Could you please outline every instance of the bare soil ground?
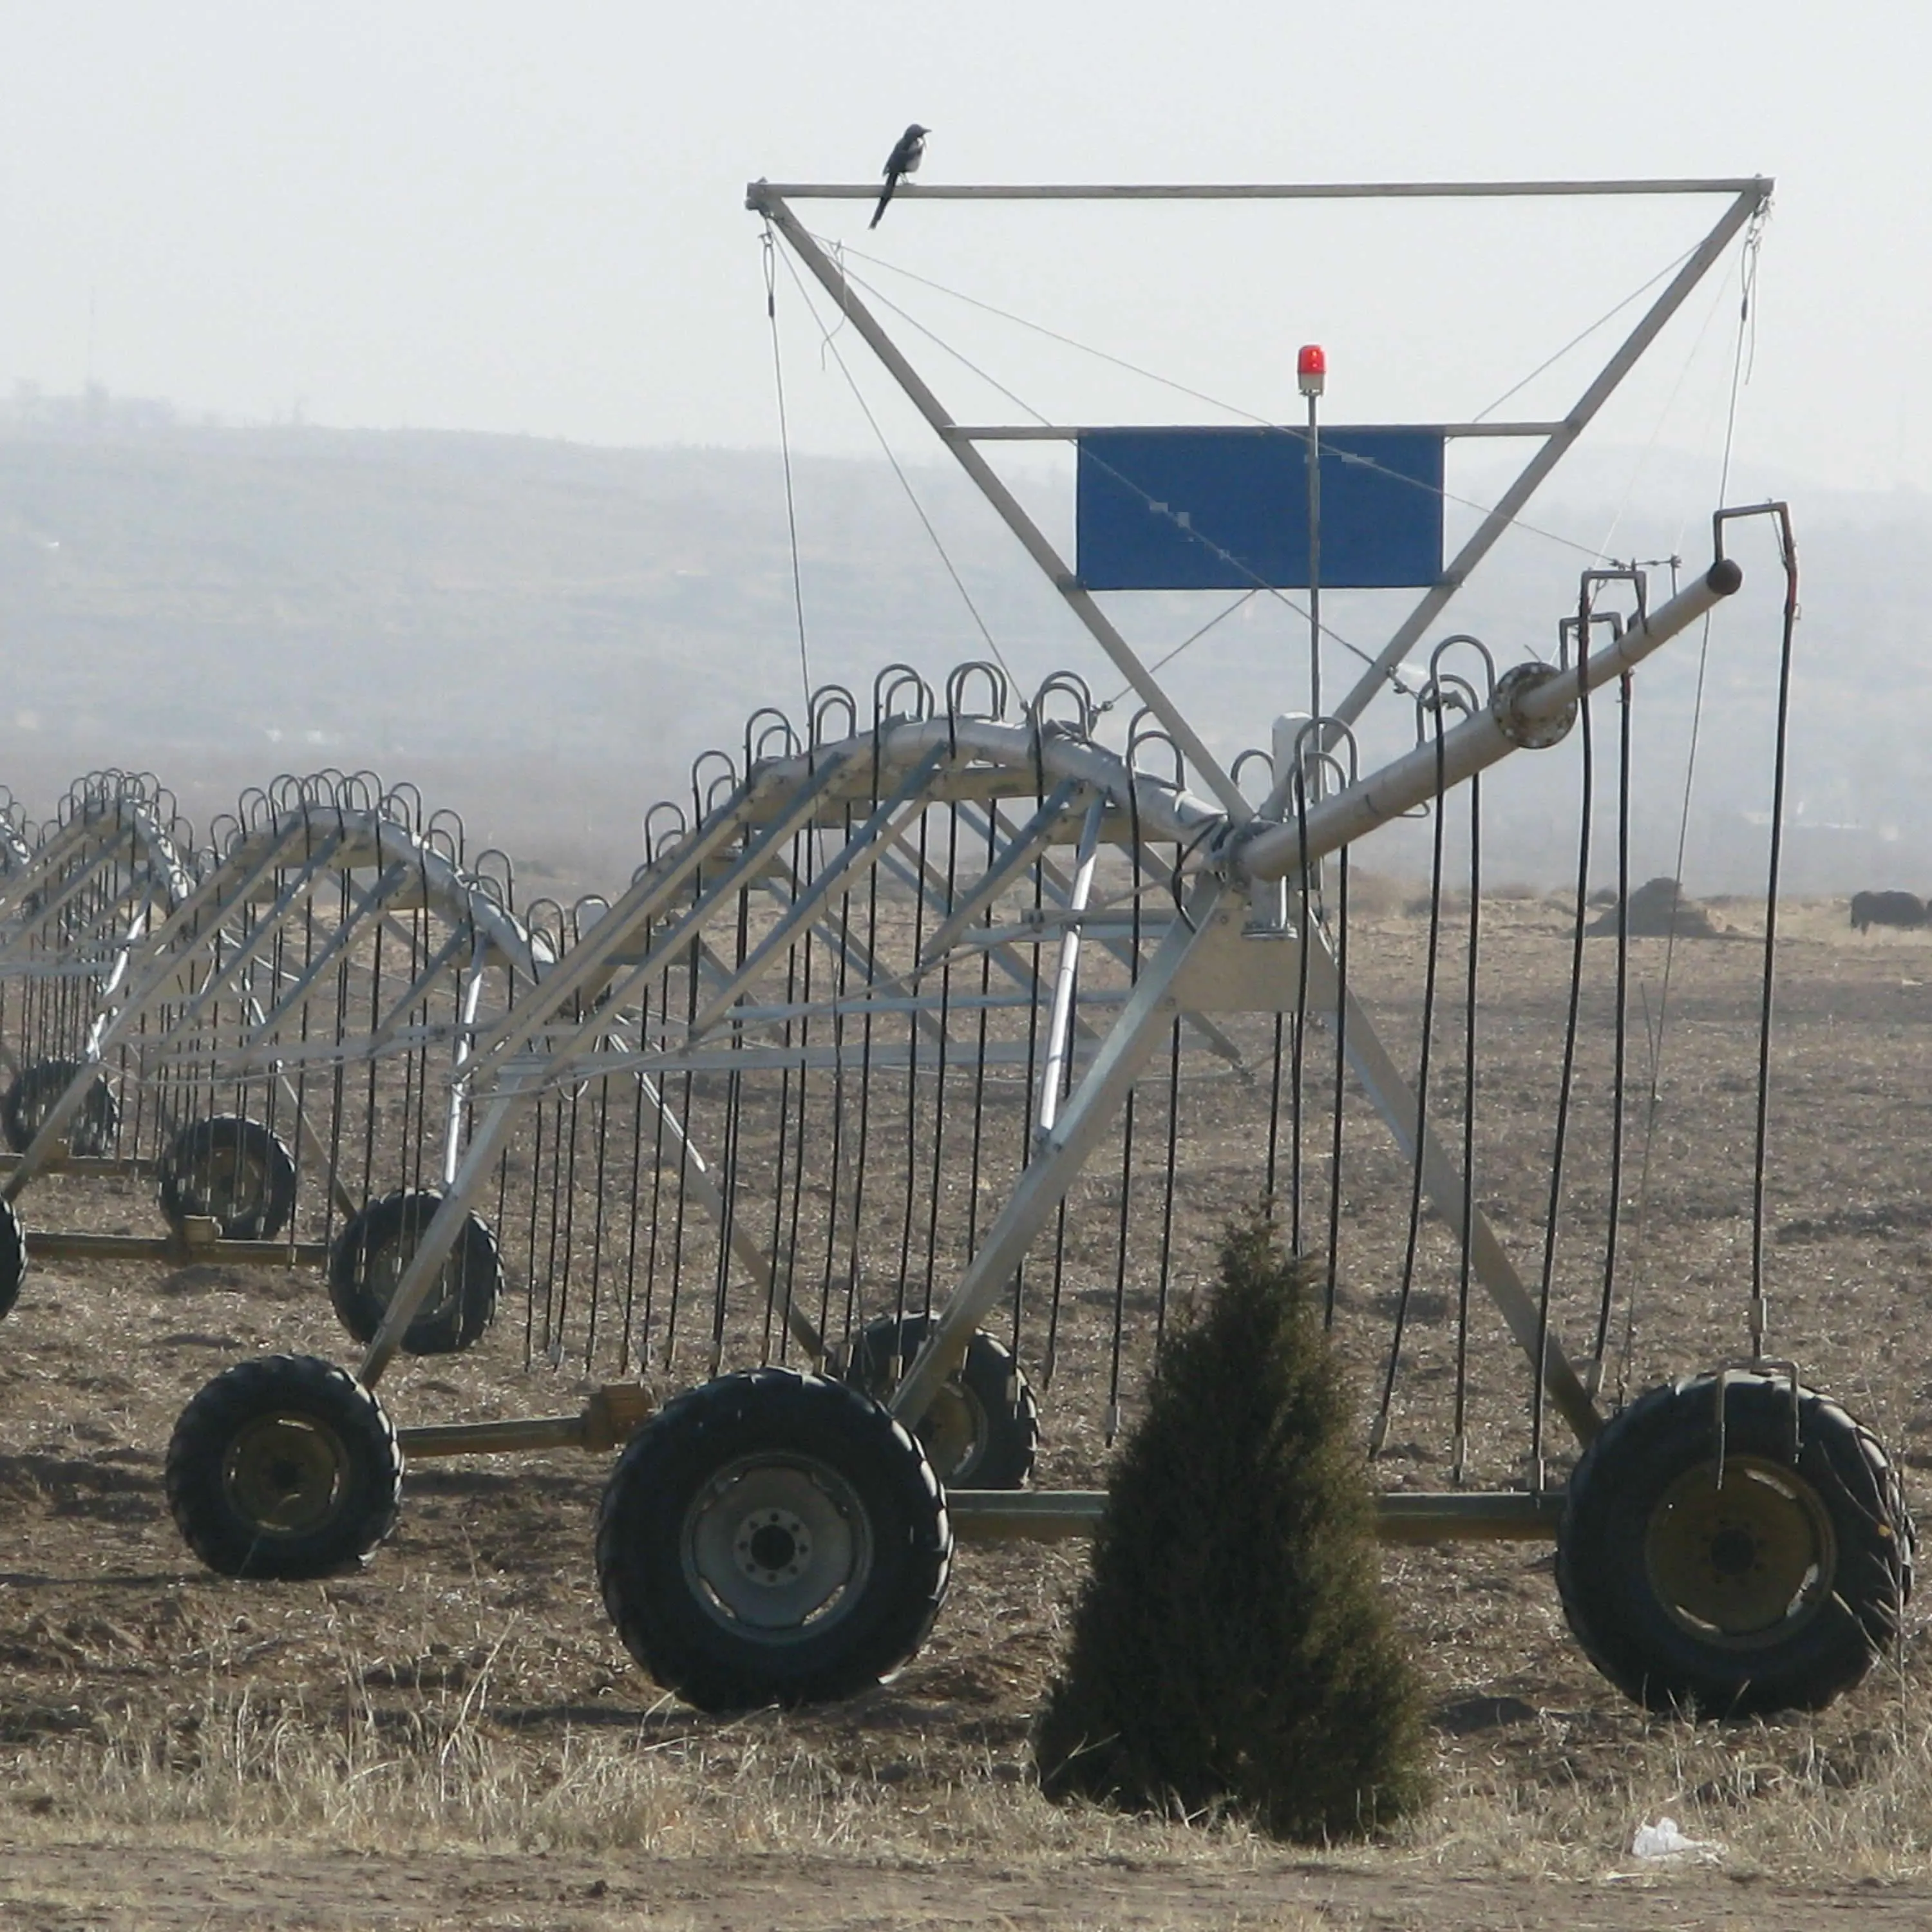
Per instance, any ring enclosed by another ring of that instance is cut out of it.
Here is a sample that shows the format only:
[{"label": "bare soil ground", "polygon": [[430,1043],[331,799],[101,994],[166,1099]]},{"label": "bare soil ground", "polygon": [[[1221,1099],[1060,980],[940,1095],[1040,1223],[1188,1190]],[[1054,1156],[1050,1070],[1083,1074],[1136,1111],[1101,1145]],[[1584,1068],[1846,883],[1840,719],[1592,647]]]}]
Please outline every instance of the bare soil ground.
[{"label": "bare soil ground", "polygon": [[[207,1378],[245,1354],[278,1349],[352,1358],[314,1276],[216,1267],[50,1265],[32,1273],[0,1340],[0,1924],[189,1927],[1082,1925],[1782,1926],[1932,1922],[1932,1713],[1917,1609],[1898,1656],[1819,1717],[1698,1729],[1646,1717],[1595,1676],[1569,1640],[1539,1546],[1390,1550],[1385,1571],[1431,1684],[1441,1766],[1438,1807],[1398,1843],[1310,1856],[1257,1841],[1233,1821],[1129,1820],[1046,1807],[1032,1788],[1026,1737],[1081,1570],[1078,1546],[962,1547],[947,1606],[929,1646],[892,1684],[836,1709],[716,1721],[662,1698],[622,1653],[597,1600],[590,1550],[603,1463],[560,1455],[420,1466],[409,1474],[401,1527],[363,1571],[320,1584],[243,1585],[207,1575],[180,1546],[162,1497],[161,1460],[176,1414]],[[1846,931],[1838,906],[1786,909],[1765,1234],[1772,1346],[1873,1426],[1909,1472],[1932,1454],[1932,1383],[1923,1352],[1931,1206],[1922,1157],[1932,1103],[1932,938]],[[1680,944],[1648,1175],[1628,1178],[1630,1300],[1618,1299],[1605,1375],[1609,1394],[1745,1354],[1758,946],[1741,939]],[[1568,949],[1561,910],[1528,898],[1499,906],[1485,940],[1496,1072],[1486,1077],[1484,1198],[1530,1272]],[[459,1363],[411,1363],[382,1385],[401,1421],[574,1410],[581,1391],[567,1372],[528,1372],[501,1330]],[[1432,1359],[1449,1324],[1437,1267],[1381,1480],[1447,1486]],[[1360,969],[1400,1058],[1412,1052],[1424,924],[1397,902],[1364,919]],[[135,1182],[76,1187],[50,1180],[22,1199],[28,1226],[148,1227],[152,1210]],[[1396,1250],[1364,1240],[1345,1280],[1346,1342],[1371,1402]],[[1076,1365],[1046,1396],[1048,1481],[1097,1474],[1098,1437],[1071,1409],[1092,1378]],[[1523,1466],[1523,1384],[1498,1372],[1486,1388],[1484,1479]],[[1666,1813],[1724,1851],[1714,1866],[1647,1869],[1630,1856],[1634,1828]],[[1639,1011],[1658,1017],[1663,942],[1634,950]],[[1586,1016],[1588,1106],[1603,1106],[1601,1003]],[[1400,1192],[1402,1167],[1364,1159],[1362,1192]],[[1238,1122],[1202,1116],[1196,1155],[1205,1162]],[[1580,1287],[1564,1310],[1574,1339],[1590,1299]],[[1752,913],[1719,908],[1746,935]]]}]

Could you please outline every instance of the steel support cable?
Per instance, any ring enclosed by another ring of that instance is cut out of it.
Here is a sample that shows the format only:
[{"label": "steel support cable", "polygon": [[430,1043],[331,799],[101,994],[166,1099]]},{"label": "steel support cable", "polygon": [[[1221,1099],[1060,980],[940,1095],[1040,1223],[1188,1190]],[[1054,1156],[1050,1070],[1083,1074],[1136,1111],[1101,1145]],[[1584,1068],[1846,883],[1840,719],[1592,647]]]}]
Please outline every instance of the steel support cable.
[{"label": "steel support cable", "polygon": [[830,355],[872,430],[915,513],[993,657],[1010,679],[1017,680],[901,464],[833,338],[836,332],[827,330],[796,266],[788,254],[784,259],[789,274],[815,326],[820,330],[822,350]]},{"label": "steel support cable", "polygon": [[[813,237],[820,245],[837,253],[842,265],[850,259],[862,260],[1007,321],[1236,417],[1244,424],[1299,439],[1304,433],[1298,426],[1279,424],[1242,407],[1173,380],[1019,316],[825,237]],[[1048,421],[873,286],[845,269],[848,279],[1044,425]],[[1688,261],[1697,251],[1694,246],[1655,274],[1483,412],[1493,410]],[[1414,488],[1427,490],[1442,500],[1486,514],[1491,507],[1426,484],[1368,458],[1352,457],[1348,460]],[[1580,542],[1514,518],[1509,526],[1602,561],[1602,554]]]},{"label": "steel support cable", "polygon": [[1587,588],[1579,612],[1577,640],[1578,725],[1580,766],[1579,852],[1572,928],[1571,966],[1552,1146],[1538,1307],[1532,1414],[1531,1478],[1533,1488],[1541,1490],[1544,1478],[1544,1438],[1550,1322],[1569,1120],[1573,1096],[1582,980],[1594,787],[1594,738],[1589,689],[1586,675],[1592,622]]},{"label": "steel support cable", "polygon": [[[1231,603],[1147,667],[1150,675],[1165,669],[1212,631],[1262,593],[1262,586],[1257,586],[1241,592]],[[1124,685],[1096,707],[1098,712],[1104,714],[1113,710],[1133,688],[1131,685]],[[1369,662],[1365,653],[1324,626],[1322,633]],[[1292,611],[1295,608],[1289,599],[1280,599]]]},{"label": "steel support cable", "polygon": [[[1647,1028],[1648,1054],[1648,1082],[1640,1172],[1635,1242],[1637,1260],[1635,1281],[1627,1300],[1624,1343],[1619,1362],[1618,1400],[1622,1405],[1634,1354],[1637,1299],[1648,1274],[1648,1212],[1652,1155],[1660,1101],[1663,1058],[1668,1024],[1671,983],[1678,923],[1674,908],[1666,935],[1656,1018]],[[1754,339],[1756,275],[1762,225],[1761,214],[1748,229],[1741,268],[1740,304],[1726,410],[1726,418],[1717,495],[1720,506],[1727,492],[1741,388],[1745,374],[1747,344]],[[1701,622],[1690,730],[1682,794],[1673,874],[1680,898],[1707,678],[1712,614],[1706,611]]]},{"label": "steel support cable", "polygon": [[1447,776],[1443,740],[1445,711],[1438,680],[1433,719],[1436,757],[1436,788],[1432,826],[1431,890],[1415,1097],[1416,1116],[1407,1231],[1392,1333],[1379,1403],[1371,1426],[1368,1448],[1371,1459],[1379,1454],[1385,1442],[1414,1280],[1424,1204],[1425,1133],[1430,1093],[1433,1034],[1441,948],[1441,916],[1444,880]]},{"label": "steel support cable", "polygon": [[[1040,424],[1046,424],[1048,418],[1032,406],[872,284],[844,270],[850,281],[924,337]],[[1696,251],[1694,249],[1683,254],[1624,298],[1528,377],[1524,379],[1526,383],[1596,330],[1665,278],[1675,272]],[[1304,616],[1308,614],[1283,595],[1278,587],[1262,584],[1256,578],[1255,590],[1248,592],[1154,663],[1151,668],[1155,672],[1166,667],[1246,600],[1248,596],[1264,590],[1290,609]],[[1486,514],[1490,508],[1435,486],[1427,485],[1364,457],[1348,454],[1342,460],[1383,474],[1413,488],[1431,490],[1442,501],[1451,502]],[[1178,521],[1171,506],[1156,502],[1150,494],[1089,451],[1082,452],[1087,459],[1107,473],[1131,494],[1140,496],[1150,511]],[[1509,519],[1509,526],[1558,544],[1598,561],[1606,560],[1606,552],[1531,524],[1520,517]],[[1299,436],[1304,433],[1296,427],[1268,423],[1266,420],[1178,384],[1168,384],[1178,391],[1209,402],[1261,427],[1276,430],[1282,434]],[[983,304],[936,283],[926,282],[925,285],[946,295],[976,306],[1024,327],[1036,328],[1039,326]],[[1754,219],[1745,242],[1746,276],[1748,284],[1754,271],[1758,237],[1761,235],[1763,217],[1761,211]],[[1246,575],[1253,576],[1241,562],[1190,529],[1190,536]],[[1374,661],[1369,654],[1324,625],[1320,631],[1372,667]],[[1406,691],[1401,676],[1400,667],[1391,665],[1382,674],[1392,688]],[[1117,360],[1070,338],[1055,338],[1074,347],[1109,360]],[[1110,709],[1126,693],[1124,686],[1099,707],[1102,711]],[[863,254],[861,251],[850,250],[860,259],[878,262],[880,266],[891,268],[893,265]],[[1688,358],[1672,394],[1672,401],[1689,368]],[[843,264],[848,252],[842,244],[827,244],[834,248]],[[1159,382],[1166,380],[1138,369],[1135,372]],[[1512,390],[1489,406],[1492,410],[1516,392]],[[1041,328],[1040,332],[1052,337],[1054,332]],[[924,282],[924,278],[910,275],[910,280]],[[1132,370],[1136,365],[1123,363],[1122,366]],[[1690,354],[1694,357],[1695,344]]]},{"label": "steel support cable", "polygon": [[804,703],[808,713],[812,695],[802,586],[802,573],[780,337],[776,309],[775,238],[770,219],[764,222],[761,239],[764,287],[771,346],[783,470],[792,582]]},{"label": "steel support cable", "polygon": [[[1651,434],[1630,469],[1622,497],[1604,536],[1604,548],[1607,550],[1634,495],[1639,477],[1658,442],[1665,423],[1670,418],[1713,323],[1723,306],[1726,291],[1720,281],[1714,286],[1702,322],[1684,357],[1670,390],[1656,412]],[[1684,528],[1688,526],[1688,517],[1672,549],[1681,550]]]},{"label": "steel support cable", "polygon": [[1697,244],[1694,244],[1590,324],[1471,418],[1474,422],[1483,422],[1642,296],[1684,266],[1696,252]]},{"label": "steel support cable", "polygon": [[[1305,621],[1310,612],[1249,568],[1242,560],[1183,521],[1178,512],[1088,449],[1084,458],[1156,515],[1175,525],[1222,563],[1251,579],[1250,588],[1209,622],[1152,664],[1149,669],[1157,672],[1254,596],[1265,594]],[[848,277],[853,284],[1043,427],[1049,423],[1046,416],[861,278]],[[1374,655],[1324,624],[1322,634],[1372,668]],[[1430,488],[1365,458],[1350,454],[1342,460],[1378,471],[1418,488]],[[1096,708],[1102,712],[1112,710],[1132,688],[1126,685]],[[1398,668],[1390,668],[1390,682],[1400,689]],[[1460,501],[1436,489],[1431,492],[1444,500]],[[1282,433],[1300,436],[1301,430],[1283,429]],[[1472,504],[1466,506],[1482,511],[1486,506]]]}]

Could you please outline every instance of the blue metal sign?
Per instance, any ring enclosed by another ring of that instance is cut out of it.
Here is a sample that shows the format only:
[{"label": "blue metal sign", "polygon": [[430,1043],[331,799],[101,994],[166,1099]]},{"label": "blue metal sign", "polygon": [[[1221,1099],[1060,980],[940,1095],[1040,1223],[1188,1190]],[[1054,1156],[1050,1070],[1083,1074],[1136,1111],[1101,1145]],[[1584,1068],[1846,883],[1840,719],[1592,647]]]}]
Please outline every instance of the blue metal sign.
[{"label": "blue metal sign", "polygon": [[[1304,588],[1310,583],[1307,440],[1300,428],[1136,428],[1088,431],[1077,440],[1077,571],[1090,590]],[[1432,584],[1442,574],[1444,436],[1438,430],[1380,427],[1323,428],[1320,434],[1321,584],[1335,588],[1412,586]]]}]

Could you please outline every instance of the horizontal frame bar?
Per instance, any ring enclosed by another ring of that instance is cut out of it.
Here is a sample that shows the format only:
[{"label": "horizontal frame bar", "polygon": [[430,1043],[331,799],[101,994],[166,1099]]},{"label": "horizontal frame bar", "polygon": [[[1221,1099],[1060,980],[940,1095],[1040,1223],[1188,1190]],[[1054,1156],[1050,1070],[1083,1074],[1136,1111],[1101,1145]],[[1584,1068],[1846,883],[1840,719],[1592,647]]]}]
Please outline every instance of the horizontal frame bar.
[{"label": "horizontal frame bar", "polygon": [[[1562,1490],[1539,1492],[1388,1492],[1376,1496],[1377,1536],[1387,1543],[1422,1544],[1452,1541],[1544,1541],[1557,1537],[1565,1502]],[[1093,1534],[1105,1511],[1106,1491],[949,1491],[946,1505],[961,1540],[1059,1540]]]},{"label": "horizontal frame bar", "polygon": [[29,1228],[26,1236],[31,1262],[52,1259],[100,1262],[166,1262],[183,1265],[214,1263],[326,1268],[332,1252],[328,1244],[322,1243],[197,1238],[192,1232],[152,1237],[71,1232],[43,1232]]},{"label": "horizontal frame bar", "polygon": [[[1539,182],[1138,184],[971,184],[898,183],[895,195],[906,199],[980,201],[1303,200],[1365,199],[1465,199],[1738,194],[1759,186],[1765,177]],[[767,199],[875,200],[879,184],[773,183],[761,180],[747,184],[747,206],[758,210]]]},{"label": "horizontal frame bar", "polygon": [[[1132,425],[1016,424],[1011,425],[956,425],[944,433],[946,439],[974,442],[1028,442],[1069,441]],[[1390,425],[1454,439],[1550,437],[1566,427],[1561,420],[1516,422],[1468,422]],[[1270,428],[1298,439],[1307,436],[1305,427],[1288,424],[1248,424],[1227,427]],[[1352,428],[1378,428],[1379,424],[1357,424]],[[1170,425],[1155,424],[1144,426],[1156,429]]]}]

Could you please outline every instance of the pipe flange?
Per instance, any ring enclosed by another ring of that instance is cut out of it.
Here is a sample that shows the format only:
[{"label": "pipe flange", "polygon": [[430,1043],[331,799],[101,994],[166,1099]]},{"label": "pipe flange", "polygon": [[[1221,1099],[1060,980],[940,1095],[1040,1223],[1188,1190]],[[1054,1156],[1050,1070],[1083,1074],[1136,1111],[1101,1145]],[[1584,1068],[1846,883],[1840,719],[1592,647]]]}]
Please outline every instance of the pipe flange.
[{"label": "pipe flange", "polygon": [[1512,744],[1523,748],[1548,748],[1562,742],[1575,724],[1579,706],[1573,696],[1559,711],[1546,716],[1526,716],[1521,705],[1528,695],[1565,674],[1548,664],[1532,662],[1514,666],[1504,674],[1495,687],[1488,708],[1498,729]]}]

